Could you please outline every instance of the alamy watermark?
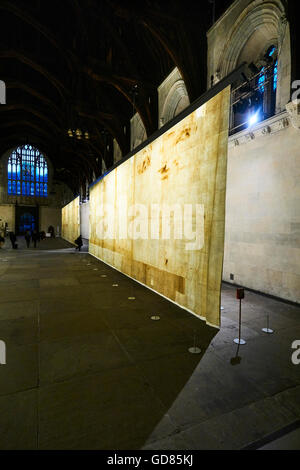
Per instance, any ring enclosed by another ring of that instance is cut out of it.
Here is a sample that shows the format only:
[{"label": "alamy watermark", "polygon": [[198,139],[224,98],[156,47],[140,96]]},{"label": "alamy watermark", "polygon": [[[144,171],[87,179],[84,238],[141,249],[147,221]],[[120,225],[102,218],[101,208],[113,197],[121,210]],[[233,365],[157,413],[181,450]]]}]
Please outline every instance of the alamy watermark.
[{"label": "alamy watermark", "polygon": [[296,80],[292,82],[292,97],[291,99],[294,104],[298,104],[300,100],[300,80]]},{"label": "alamy watermark", "polygon": [[296,350],[294,352],[292,355],[291,359],[293,364],[295,365],[299,365],[300,363],[300,340],[295,340],[292,344],[291,348]]},{"label": "alamy watermark", "polygon": [[0,80],[0,104],[6,104],[6,85],[4,81]]},{"label": "alamy watermark", "polygon": [[128,239],[133,240],[181,240],[185,242],[185,250],[189,251],[202,249],[204,245],[204,232],[205,216],[203,204],[153,204],[149,205],[139,204],[135,204],[128,206],[126,198],[119,198],[117,207],[111,204],[107,204],[99,205],[96,210],[97,219],[96,234],[99,239],[120,240],[124,240]]},{"label": "alamy watermark", "polygon": [[0,365],[5,365],[6,363],[6,345],[4,341],[2,340],[0,340]]}]

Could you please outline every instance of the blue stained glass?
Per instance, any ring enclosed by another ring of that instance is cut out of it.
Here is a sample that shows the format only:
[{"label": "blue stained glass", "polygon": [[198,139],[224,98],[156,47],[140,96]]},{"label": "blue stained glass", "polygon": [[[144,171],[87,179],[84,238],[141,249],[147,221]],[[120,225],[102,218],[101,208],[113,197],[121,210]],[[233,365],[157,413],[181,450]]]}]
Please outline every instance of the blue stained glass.
[{"label": "blue stained glass", "polygon": [[274,67],[274,71],[273,84],[273,90],[275,91],[277,89],[278,77],[278,60],[277,60]]},{"label": "blue stained glass", "polygon": [[274,53],[276,49],[275,46],[270,50],[270,51],[268,55],[269,55],[270,58]]},{"label": "blue stained glass", "polygon": [[265,89],[264,85],[265,81],[265,74],[263,73],[265,69],[264,66],[261,70],[261,73],[258,79],[258,83],[259,91],[262,93],[264,93]]},{"label": "blue stained glass", "polygon": [[8,195],[17,195],[47,197],[48,193],[47,184],[42,183],[48,181],[48,170],[45,158],[40,154],[38,150],[28,145],[17,148],[17,151],[12,152],[11,156],[9,157],[7,169],[8,175]]}]

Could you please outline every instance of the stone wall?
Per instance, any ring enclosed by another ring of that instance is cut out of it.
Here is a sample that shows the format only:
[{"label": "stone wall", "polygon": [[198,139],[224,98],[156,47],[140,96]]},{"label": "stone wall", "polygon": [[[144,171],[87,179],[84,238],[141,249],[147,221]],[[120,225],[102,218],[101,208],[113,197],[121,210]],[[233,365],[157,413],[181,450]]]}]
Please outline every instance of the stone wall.
[{"label": "stone wall", "polygon": [[[281,114],[259,124],[251,132],[245,131],[230,137],[228,155],[225,239],[224,280],[238,284],[292,301],[300,302],[300,192],[299,188],[300,168],[300,131],[294,128],[287,113]],[[234,274],[234,279],[230,280],[230,274]]]},{"label": "stone wall", "polygon": [[166,77],[166,78],[161,84],[158,89],[159,127],[160,128],[183,110],[190,104],[186,88],[183,80],[177,67]]},{"label": "stone wall", "polygon": [[135,148],[147,139],[147,136],[145,128],[140,116],[137,112],[132,118],[130,121],[130,150],[132,150]]},{"label": "stone wall", "polygon": [[118,162],[118,161],[122,159],[122,152],[116,139],[113,139],[113,154],[114,164]]},{"label": "stone wall", "polygon": [[80,205],[80,230],[82,238],[89,239],[89,202],[81,204]]},{"label": "stone wall", "polygon": [[56,236],[61,234],[62,223],[61,218],[61,209],[59,208],[43,206],[39,206],[39,219],[40,231],[43,231],[48,232],[48,228],[51,224],[54,227]]}]

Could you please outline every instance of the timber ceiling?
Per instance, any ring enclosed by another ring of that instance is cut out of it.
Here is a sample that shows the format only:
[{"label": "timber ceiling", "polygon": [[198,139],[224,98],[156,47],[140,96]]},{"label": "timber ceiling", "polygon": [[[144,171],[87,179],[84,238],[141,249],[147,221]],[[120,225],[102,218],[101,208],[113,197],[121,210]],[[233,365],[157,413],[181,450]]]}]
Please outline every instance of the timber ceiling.
[{"label": "timber ceiling", "polygon": [[[130,150],[130,119],[136,111],[140,114],[148,136],[158,128],[157,87],[176,65],[179,69],[185,82],[191,102],[206,90],[206,73],[207,49],[206,32],[212,23],[212,6],[209,0],[194,1],[172,0],[36,0],[10,1],[0,0],[1,31],[0,36],[0,79],[5,81],[7,89],[6,105],[0,105],[0,154],[16,146],[27,142],[35,145],[50,158],[57,178],[68,183],[73,191],[77,192],[80,186],[101,174],[101,159],[109,168],[113,163],[112,140],[116,139],[124,156]],[[78,140],[68,137],[68,128],[88,131],[89,139]],[[220,15],[231,2],[216,0],[216,16]]]}]

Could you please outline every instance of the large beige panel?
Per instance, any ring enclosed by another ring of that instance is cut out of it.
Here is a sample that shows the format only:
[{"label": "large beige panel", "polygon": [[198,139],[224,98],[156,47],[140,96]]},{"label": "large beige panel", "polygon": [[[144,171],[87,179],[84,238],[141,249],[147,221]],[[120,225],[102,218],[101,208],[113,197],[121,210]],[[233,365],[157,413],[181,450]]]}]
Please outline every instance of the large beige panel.
[{"label": "large beige panel", "polygon": [[[220,326],[220,291],[224,243],[225,198],[229,103],[230,90],[228,87],[204,105],[185,118],[149,145],[119,166],[90,188],[90,253],[189,310],[213,325]],[[164,209],[173,207],[177,205],[169,220],[171,229],[170,237],[163,236],[167,214]],[[190,219],[182,217],[189,207],[192,211],[192,228],[195,232],[193,240],[186,233]],[[155,213],[152,208],[159,208],[159,231],[155,235]],[[191,250],[189,245],[196,238],[202,241]],[[177,239],[173,233],[182,226],[183,236],[177,231]],[[136,229],[136,237],[132,236],[132,226]],[[134,203],[136,212],[131,212]],[[204,219],[200,214],[204,208]],[[196,217],[197,206],[200,216]]]},{"label": "large beige panel", "polygon": [[62,209],[62,238],[74,244],[74,242],[80,234],[80,225],[79,202],[79,197],[78,197],[72,201]]},{"label": "large beige panel", "polygon": [[8,229],[13,232],[15,229],[15,206],[11,204],[3,204],[1,205],[0,206],[0,217],[1,221],[0,222],[0,226],[5,225],[6,222],[8,225]]}]

